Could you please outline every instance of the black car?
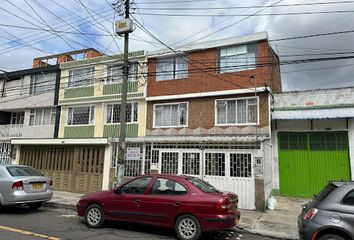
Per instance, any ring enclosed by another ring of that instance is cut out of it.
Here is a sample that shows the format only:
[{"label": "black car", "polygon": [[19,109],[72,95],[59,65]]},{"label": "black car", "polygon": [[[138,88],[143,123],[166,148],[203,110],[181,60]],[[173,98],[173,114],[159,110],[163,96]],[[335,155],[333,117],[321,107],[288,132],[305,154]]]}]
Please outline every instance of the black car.
[{"label": "black car", "polygon": [[299,215],[298,220],[299,235],[300,239],[323,240],[354,240],[354,182],[331,182],[317,195],[307,204],[303,208],[302,213]]}]

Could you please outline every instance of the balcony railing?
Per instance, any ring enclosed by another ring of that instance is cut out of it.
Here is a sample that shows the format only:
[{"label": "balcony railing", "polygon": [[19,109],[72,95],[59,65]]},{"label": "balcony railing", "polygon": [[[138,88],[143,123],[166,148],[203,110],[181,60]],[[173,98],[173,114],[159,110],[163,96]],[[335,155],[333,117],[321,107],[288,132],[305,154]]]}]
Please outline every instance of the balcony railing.
[{"label": "balcony railing", "polygon": [[0,136],[1,138],[8,137],[21,137],[23,132],[23,124],[13,124],[9,125],[0,125]]}]

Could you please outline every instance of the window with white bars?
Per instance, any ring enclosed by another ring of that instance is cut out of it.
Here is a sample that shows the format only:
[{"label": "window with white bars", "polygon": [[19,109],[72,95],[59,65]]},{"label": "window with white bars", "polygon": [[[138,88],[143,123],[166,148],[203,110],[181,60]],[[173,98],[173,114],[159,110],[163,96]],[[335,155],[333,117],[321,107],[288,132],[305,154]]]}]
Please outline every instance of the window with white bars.
[{"label": "window with white bars", "polygon": [[69,107],[68,116],[67,125],[90,125],[94,124],[95,112],[95,106],[77,106],[73,107]]},{"label": "window with white bars", "polygon": [[44,93],[53,91],[55,88],[55,84],[56,74],[54,73],[48,73],[44,74],[36,74],[31,76],[30,91],[30,95],[34,95]]},{"label": "window with white bars", "polygon": [[[124,65],[108,65],[106,68],[107,74],[106,83],[118,83],[123,81],[123,69]],[[138,63],[131,63],[129,67],[128,81],[137,81],[138,79]]]},{"label": "window with white bars", "polygon": [[162,58],[157,60],[156,73],[156,80],[170,80],[186,78],[188,77],[188,58],[187,54],[182,56],[178,56],[167,58]]},{"label": "window with white bars", "polygon": [[29,125],[54,125],[55,121],[56,113],[56,108],[52,107],[54,108],[49,108],[31,109],[30,112],[30,120]]},{"label": "window with white bars", "polygon": [[258,124],[258,97],[252,97],[250,98],[244,98],[240,99],[240,98],[236,99],[216,100],[216,125],[232,125],[243,124],[241,125],[248,124]]},{"label": "window with white bars", "polygon": [[182,174],[191,175],[199,175],[200,173],[200,153],[183,153],[183,162],[182,169],[183,167]]},{"label": "window with white bars", "polygon": [[83,86],[92,85],[94,82],[94,67],[87,67],[85,68],[84,68],[69,70],[68,86],[69,88]]},{"label": "window with white bars", "polygon": [[239,153],[235,154],[230,154],[230,176],[233,177],[238,177],[251,178],[252,176],[252,155],[250,154],[246,154]]},{"label": "window with white bars", "polygon": [[178,157],[179,153],[177,152],[162,152],[161,155],[161,173],[164,174],[178,174]]},{"label": "window with white bars", "polygon": [[248,45],[244,45],[224,47],[219,50],[219,73],[236,72],[245,70],[256,69],[256,44],[250,44]]},{"label": "window with white bars", "polygon": [[186,103],[175,103],[171,104],[155,104],[154,107],[154,126],[155,128],[160,127],[187,127],[188,125],[188,104]]},{"label": "window with white bars", "polygon": [[[106,111],[106,123],[111,124],[116,123],[120,123],[121,105],[122,104],[107,104]],[[137,122],[138,118],[138,103],[136,102],[132,103],[127,103],[126,116],[126,122],[129,123]]]},{"label": "window with white bars", "polygon": [[206,153],[205,156],[205,175],[216,176],[225,176],[225,153]]}]

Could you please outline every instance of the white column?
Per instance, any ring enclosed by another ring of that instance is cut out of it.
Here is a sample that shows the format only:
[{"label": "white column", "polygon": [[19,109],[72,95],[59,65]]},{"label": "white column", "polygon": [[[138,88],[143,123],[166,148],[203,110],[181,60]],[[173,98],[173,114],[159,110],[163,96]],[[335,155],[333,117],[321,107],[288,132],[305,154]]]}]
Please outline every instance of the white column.
[{"label": "white column", "polygon": [[103,170],[103,175],[102,190],[109,190],[111,187],[109,183],[110,177],[111,159],[112,149],[111,151],[112,145],[109,145],[105,147],[104,163]]}]

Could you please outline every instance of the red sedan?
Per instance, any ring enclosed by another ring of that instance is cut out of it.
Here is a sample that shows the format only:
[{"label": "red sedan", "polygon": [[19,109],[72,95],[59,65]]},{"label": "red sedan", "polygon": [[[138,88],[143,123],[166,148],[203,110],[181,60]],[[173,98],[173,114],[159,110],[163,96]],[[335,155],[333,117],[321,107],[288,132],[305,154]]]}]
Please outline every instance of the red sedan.
[{"label": "red sedan", "polygon": [[192,240],[199,239],[202,233],[206,231],[216,231],[229,229],[235,226],[241,216],[237,208],[238,198],[236,194],[232,193],[222,193],[209,184],[196,177],[163,175],[144,175],[133,179],[125,183],[114,190],[90,193],[82,197],[77,205],[77,209],[78,215],[84,217],[88,227],[95,228],[101,227],[105,220],[115,220],[136,223],[151,224],[166,227],[174,228],[179,239],[184,240]]}]

